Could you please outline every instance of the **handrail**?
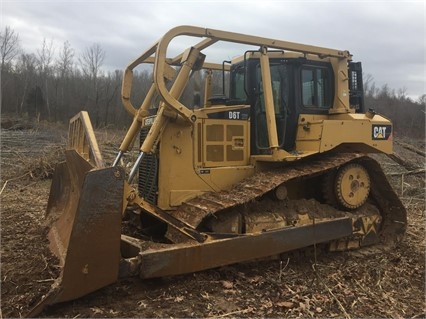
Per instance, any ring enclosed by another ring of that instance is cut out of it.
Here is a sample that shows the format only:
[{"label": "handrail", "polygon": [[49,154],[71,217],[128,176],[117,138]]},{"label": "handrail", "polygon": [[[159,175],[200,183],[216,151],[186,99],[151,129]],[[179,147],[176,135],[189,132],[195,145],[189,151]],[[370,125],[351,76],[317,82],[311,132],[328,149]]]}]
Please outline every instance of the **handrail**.
[{"label": "handrail", "polygon": [[86,111],[81,111],[71,119],[69,123],[68,142],[68,149],[73,149],[77,151],[81,156],[89,162],[95,167],[100,168],[105,167],[105,165],[100,151],[97,142],[89,116]]},{"label": "handrail", "polygon": [[[351,57],[349,51],[344,51],[319,47],[278,40],[236,33],[190,26],[179,26],[168,31],[161,39],[158,43],[157,50],[155,55],[154,72],[154,82],[158,92],[166,104],[187,120],[194,120],[193,111],[189,109],[172,96],[166,86],[163,76],[167,59],[166,54],[169,43],[176,37],[183,35],[197,37],[207,37],[213,43],[220,41],[230,42],[283,50],[287,50],[299,52],[306,54],[315,54],[324,57],[333,57],[347,59]],[[208,41],[202,41],[207,47]]]}]

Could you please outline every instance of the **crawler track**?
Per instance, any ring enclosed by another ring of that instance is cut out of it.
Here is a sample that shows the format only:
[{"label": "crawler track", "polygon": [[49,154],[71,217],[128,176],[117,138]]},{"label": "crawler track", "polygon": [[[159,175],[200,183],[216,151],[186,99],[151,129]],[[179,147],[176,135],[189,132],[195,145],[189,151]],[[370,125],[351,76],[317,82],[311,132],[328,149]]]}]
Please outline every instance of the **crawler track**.
[{"label": "crawler track", "polygon": [[377,161],[368,156],[350,153],[341,153],[339,154],[328,154],[316,156],[308,161],[301,160],[276,169],[258,172],[254,175],[242,181],[230,190],[216,193],[206,193],[182,204],[172,215],[176,218],[185,222],[195,228],[202,224],[209,216],[221,214],[231,211],[231,209],[241,205],[249,205],[280,185],[284,183],[295,182],[318,177],[338,168],[347,163],[358,163],[364,166],[369,173],[371,180],[371,188],[369,202],[377,207],[382,217],[382,222],[380,232],[381,242],[399,242],[405,231],[406,227],[406,212],[405,208],[393,190]]}]

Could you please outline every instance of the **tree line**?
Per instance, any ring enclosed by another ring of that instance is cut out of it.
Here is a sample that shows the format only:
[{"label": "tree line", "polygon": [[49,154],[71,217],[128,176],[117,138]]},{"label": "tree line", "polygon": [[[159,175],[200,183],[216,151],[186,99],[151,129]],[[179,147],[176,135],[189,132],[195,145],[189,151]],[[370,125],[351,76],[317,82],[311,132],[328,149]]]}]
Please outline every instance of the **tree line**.
[{"label": "tree line", "polygon": [[423,94],[415,101],[408,97],[406,93],[406,88],[401,88],[397,90],[391,88],[386,84],[379,88],[375,86],[372,76],[368,74],[364,82],[364,92],[366,109],[373,108],[376,112],[384,115],[392,120],[394,127],[394,132],[398,135],[425,139],[426,128],[425,127],[426,109],[426,94]]},{"label": "tree line", "polygon": [[[89,111],[94,127],[114,125],[119,127],[128,124],[131,119],[121,104],[121,84],[124,70],[104,71],[106,52],[99,43],[94,43],[80,52],[76,52],[68,41],[64,42],[60,47],[55,47],[52,41],[43,40],[39,48],[34,52],[28,53],[21,48],[19,36],[11,27],[7,26],[0,32],[1,76],[1,114],[11,113],[16,115],[50,121],[65,122],[82,109]],[[426,94],[423,94],[416,102],[406,96],[406,89],[392,90],[387,85],[377,88],[371,75],[367,75],[364,82],[365,102],[367,108],[371,108],[393,120],[395,133],[416,137],[425,137],[425,110]],[[132,100],[142,101],[152,82],[152,73],[147,70],[134,72]],[[214,91],[221,92],[221,75],[214,77]],[[194,83],[192,82],[188,91],[183,93],[183,100],[192,101],[189,92]]]},{"label": "tree line", "polygon": [[[82,109],[89,111],[95,127],[105,126],[113,124],[125,124],[129,122],[130,117],[121,105],[120,91],[123,74],[123,70],[104,71],[105,51],[98,43],[94,43],[77,54],[68,41],[64,42],[60,48],[55,48],[52,41],[44,40],[39,49],[31,53],[24,52],[20,46],[19,35],[7,25],[0,35],[1,75],[1,114],[10,113],[20,116],[26,116],[40,120],[66,122],[74,115]],[[146,93],[149,87],[146,83],[151,82],[148,71],[142,71],[135,74],[134,85],[139,90],[134,90],[139,97],[131,97],[141,99]]]}]

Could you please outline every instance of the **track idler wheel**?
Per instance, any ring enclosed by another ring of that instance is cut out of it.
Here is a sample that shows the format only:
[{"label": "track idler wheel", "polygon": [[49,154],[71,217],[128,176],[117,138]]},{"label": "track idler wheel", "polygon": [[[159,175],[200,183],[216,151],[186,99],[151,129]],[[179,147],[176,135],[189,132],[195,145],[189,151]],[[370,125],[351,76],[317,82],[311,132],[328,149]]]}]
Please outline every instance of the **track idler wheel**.
[{"label": "track idler wheel", "polygon": [[368,172],[362,165],[355,163],[351,163],[341,167],[338,171],[337,171],[334,184],[336,197],[338,204],[348,209],[355,209],[363,205],[367,201],[370,191],[370,178]]}]

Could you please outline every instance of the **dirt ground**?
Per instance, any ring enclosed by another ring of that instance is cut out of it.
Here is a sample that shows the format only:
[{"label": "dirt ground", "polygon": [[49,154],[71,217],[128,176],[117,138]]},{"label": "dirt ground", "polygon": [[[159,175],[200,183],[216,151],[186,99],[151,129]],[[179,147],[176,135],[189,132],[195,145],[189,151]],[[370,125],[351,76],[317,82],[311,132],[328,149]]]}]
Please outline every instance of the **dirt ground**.
[{"label": "dirt ground", "polygon": [[[125,279],[77,300],[48,307],[41,313],[40,317],[210,317],[285,317],[300,318],[315,317],[330,318],[334,317],[355,318],[379,317],[396,318],[426,318],[425,289],[425,210],[424,173],[409,175],[406,169],[384,156],[376,156],[408,210],[408,229],[404,240],[398,247],[390,249],[377,246],[356,251],[318,255],[283,254],[281,258],[249,262],[186,275],[143,281],[137,278]],[[46,228],[44,216],[54,164],[60,160],[65,142],[66,130],[60,126],[34,125],[12,125],[4,125],[1,133],[1,317],[23,317],[48,290],[59,272],[56,262],[47,248]],[[399,157],[412,166],[408,170],[425,169],[425,157],[408,149],[407,145],[424,151],[424,142],[400,138],[395,141],[395,150]],[[122,132],[103,130],[97,133],[101,149],[110,161],[119,142]]]}]

